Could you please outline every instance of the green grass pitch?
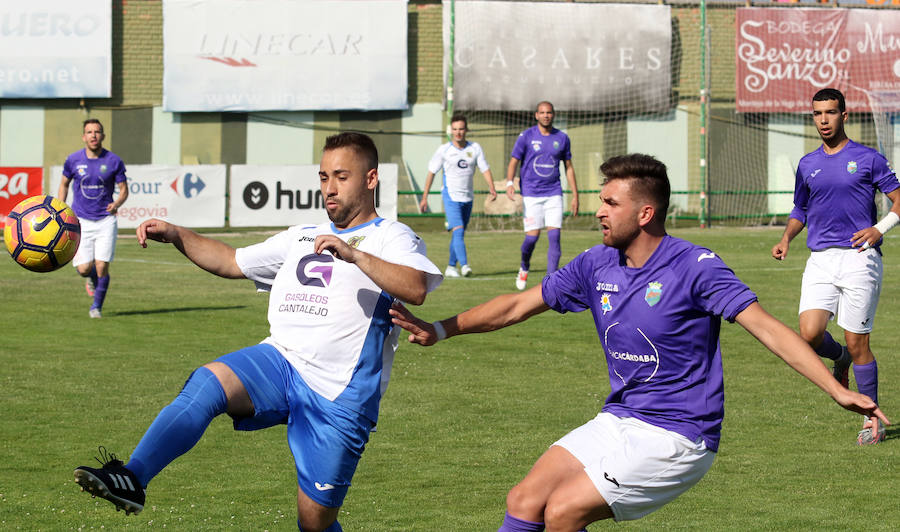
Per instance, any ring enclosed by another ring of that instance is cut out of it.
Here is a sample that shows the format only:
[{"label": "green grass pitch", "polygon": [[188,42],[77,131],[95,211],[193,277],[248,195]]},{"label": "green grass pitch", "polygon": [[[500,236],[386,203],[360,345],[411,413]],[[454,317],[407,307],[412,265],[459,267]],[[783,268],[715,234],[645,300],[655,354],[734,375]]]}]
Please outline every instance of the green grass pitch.
[{"label": "green grass pitch", "polygon": [[[98,444],[126,459],[153,418],[175,395],[192,369],[232,350],[256,343],[267,335],[266,295],[255,293],[251,282],[219,279],[197,269],[170,246],[154,243],[146,250],[125,235],[119,241],[103,320],[89,320],[83,282],[69,266],[49,274],[30,273],[6,258],[0,260],[0,287],[4,316],[0,356],[0,529],[43,530],[154,528],[202,530],[296,530],[296,478],[283,427],[252,433],[234,432],[227,417],[216,418],[195,449],[174,462],[150,484],[144,512],[127,518],[105,501],[81,494],[71,478],[74,466],[93,464]],[[597,414],[608,392],[605,363],[589,313],[561,315],[551,312],[496,333],[458,337],[429,348],[401,343],[377,432],[373,434],[339,518],[347,531],[453,531],[496,530],[503,517],[506,493],[554,440]],[[724,323],[721,336],[726,382],[726,413],[721,448],[712,470],[697,486],[663,509],[623,528],[682,530],[888,530],[900,527],[897,499],[900,429],[889,427],[886,443],[862,450],[854,445],[861,418],[845,411],[766,350],[738,325]],[[715,228],[707,230],[674,228],[670,233],[713,248],[757,294],[764,307],[795,329],[801,271],[807,254],[800,236],[783,264],[768,256],[782,229]],[[474,279],[447,279],[416,312],[426,320],[444,318],[513,288],[522,232],[469,232],[467,242]],[[900,314],[900,233],[888,235],[885,251],[885,281],[871,345],[879,360],[882,408],[900,424],[898,333],[895,326]],[[563,262],[600,240],[596,230],[563,230]],[[444,270],[449,239],[445,232],[422,230],[432,260]],[[535,254],[529,286],[539,281],[545,261],[546,237],[542,237]],[[236,247],[263,239],[260,233],[225,237]],[[590,530],[615,526],[598,522]]]}]

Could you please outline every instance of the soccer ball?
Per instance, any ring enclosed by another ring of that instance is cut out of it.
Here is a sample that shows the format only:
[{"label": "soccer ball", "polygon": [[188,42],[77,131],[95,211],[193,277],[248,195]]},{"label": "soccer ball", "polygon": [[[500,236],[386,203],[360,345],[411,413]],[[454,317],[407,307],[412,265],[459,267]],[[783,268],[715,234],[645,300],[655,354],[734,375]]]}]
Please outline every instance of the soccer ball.
[{"label": "soccer ball", "polygon": [[47,272],[55,270],[68,263],[74,256],[80,243],[81,229],[78,219],[70,207],[61,200],[50,196],[39,195],[30,197],[18,203],[7,216],[4,232],[4,239],[8,250],[13,259],[24,268],[37,272]]}]

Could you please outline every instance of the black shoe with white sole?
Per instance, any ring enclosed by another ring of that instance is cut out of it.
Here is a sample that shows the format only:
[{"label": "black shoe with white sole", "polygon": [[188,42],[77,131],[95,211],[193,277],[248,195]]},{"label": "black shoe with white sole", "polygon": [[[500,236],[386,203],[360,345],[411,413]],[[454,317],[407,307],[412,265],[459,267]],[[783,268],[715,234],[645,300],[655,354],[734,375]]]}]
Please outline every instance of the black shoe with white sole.
[{"label": "black shoe with white sole", "polygon": [[98,448],[100,456],[95,459],[102,465],[100,469],[84,466],[80,466],[74,470],[75,482],[79,484],[83,491],[87,491],[94,497],[98,496],[108,500],[116,506],[117,511],[125,509],[126,515],[133,513],[137,514],[142,511],[145,500],[145,491],[134,474],[124,466],[123,462],[117,458],[115,454],[109,453],[102,446]]}]

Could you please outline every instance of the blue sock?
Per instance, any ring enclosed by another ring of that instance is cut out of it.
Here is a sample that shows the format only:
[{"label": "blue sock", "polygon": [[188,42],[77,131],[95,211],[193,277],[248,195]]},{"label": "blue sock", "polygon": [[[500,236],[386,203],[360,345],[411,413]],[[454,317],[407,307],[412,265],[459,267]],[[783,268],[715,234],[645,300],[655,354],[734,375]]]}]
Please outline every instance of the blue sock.
[{"label": "blue sock", "polygon": [[877,361],[874,360],[870,363],[861,365],[855,364],[853,366],[854,375],[859,393],[866,395],[872,399],[877,405],[878,401],[878,374]]},{"label": "blue sock", "polygon": [[448,266],[455,268],[457,263],[458,259],[456,252],[454,238],[454,233],[456,232],[451,232],[451,239],[449,245],[449,255]]},{"label": "blue sock", "polygon": [[547,255],[547,273],[554,273],[558,268],[561,255],[560,234],[560,229],[556,229],[548,230],[547,233],[549,244]]},{"label": "blue sock", "polygon": [[216,376],[207,367],[200,367],[191,374],[178,396],[160,412],[146,432],[132,454],[126,467],[136,475],[143,487],[164,468],[176,458],[186,453],[197,443],[213,418],[226,411],[227,399],[224,391]]},{"label": "blue sock", "polygon": [[91,308],[102,309],[103,304],[110,281],[110,277],[108,273],[107,275],[99,278],[95,285],[95,290],[92,303]]},{"label": "blue sock", "polygon": [[825,331],[823,341],[815,351],[820,357],[836,360],[842,355],[842,348],[840,344],[835,341],[828,331]]},{"label": "blue sock", "polygon": [[452,231],[451,241],[450,245],[451,249],[451,263],[454,256],[455,256],[461,266],[468,264],[464,236],[465,229],[461,227]]},{"label": "blue sock", "polygon": [[526,235],[521,247],[521,264],[520,266],[522,270],[528,271],[530,267],[530,260],[536,244],[539,238],[539,236]]},{"label": "blue sock", "polygon": [[533,522],[517,518],[506,512],[503,524],[500,527],[497,532],[540,532],[544,530],[545,526],[543,522]]},{"label": "blue sock", "polygon": [[[330,526],[326,528],[323,532],[342,532],[344,531],[336,519]],[[299,518],[297,522],[298,530],[301,532],[303,531],[302,527],[300,523]]]}]

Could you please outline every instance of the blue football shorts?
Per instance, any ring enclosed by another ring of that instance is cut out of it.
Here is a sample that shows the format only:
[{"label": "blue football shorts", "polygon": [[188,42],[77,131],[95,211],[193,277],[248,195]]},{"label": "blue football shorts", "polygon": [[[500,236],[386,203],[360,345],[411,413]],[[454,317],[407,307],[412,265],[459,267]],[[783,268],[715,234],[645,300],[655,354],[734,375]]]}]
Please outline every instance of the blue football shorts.
[{"label": "blue football shorts", "polygon": [[470,219],[473,206],[473,202],[456,202],[451,199],[445,187],[442,191],[442,196],[445,214],[445,227],[448,232],[457,227],[461,226],[466,229]]},{"label": "blue football shorts", "polygon": [[295,460],[299,488],[315,502],[327,507],[340,507],[351,484],[351,480],[374,425],[368,418],[322,397],[309,388],[300,375],[274,347],[268,344],[259,344],[224,355],[217,360],[234,371],[248,392],[254,407],[254,416],[234,420],[234,430],[257,430],[286,423],[288,443]]}]

